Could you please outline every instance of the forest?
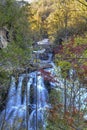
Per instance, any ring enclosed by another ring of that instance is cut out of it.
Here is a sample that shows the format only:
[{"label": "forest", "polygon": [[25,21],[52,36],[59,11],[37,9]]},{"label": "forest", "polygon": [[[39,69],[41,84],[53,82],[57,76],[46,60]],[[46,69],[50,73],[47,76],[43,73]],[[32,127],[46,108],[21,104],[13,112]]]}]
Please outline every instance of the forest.
[{"label": "forest", "polygon": [[[56,89],[49,89],[49,85],[48,81],[56,82],[55,77],[52,77],[51,74],[46,72],[41,69],[40,71],[45,75],[45,83],[49,92],[49,101],[52,105],[52,108],[47,110],[48,115],[47,120],[47,126],[46,130],[87,130],[87,0],[34,0],[30,3],[24,1],[24,0],[20,1],[12,0],[0,0],[0,28],[7,28],[9,33],[8,35],[9,39],[8,44],[6,48],[0,48],[0,114],[5,107],[7,100],[7,96],[10,86],[11,76],[15,76],[17,82],[19,74],[26,73],[30,72],[36,69],[30,63],[36,64],[37,60],[34,58],[32,53],[34,49],[39,50],[38,46],[33,47],[37,42],[47,38],[50,40],[53,57],[52,57],[57,69],[56,70],[56,77],[60,78],[59,74],[60,72],[64,82],[63,89],[56,86]],[[60,88],[63,92],[63,96],[61,99],[61,94]],[[84,95],[84,100],[82,96],[82,95]],[[43,128],[38,130],[44,130]],[[5,129],[0,129],[3,130]],[[34,129],[37,130],[39,129]]]}]

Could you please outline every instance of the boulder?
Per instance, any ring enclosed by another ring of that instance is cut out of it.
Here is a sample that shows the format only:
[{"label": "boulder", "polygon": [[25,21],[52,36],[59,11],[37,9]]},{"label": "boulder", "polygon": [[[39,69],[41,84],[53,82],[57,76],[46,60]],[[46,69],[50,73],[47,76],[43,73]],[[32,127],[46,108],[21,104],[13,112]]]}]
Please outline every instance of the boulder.
[{"label": "boulder", "polygon": [[9,31],[5,28],[0,28],[0,48],[3,49],[1,48],[6,48],[8,43],[8,37]]},{"label": "boulder", "polygon": [[49,57],[47,53],[42,53],[44,54],[40,54],[39,57],[41,60],[48,60]]}]

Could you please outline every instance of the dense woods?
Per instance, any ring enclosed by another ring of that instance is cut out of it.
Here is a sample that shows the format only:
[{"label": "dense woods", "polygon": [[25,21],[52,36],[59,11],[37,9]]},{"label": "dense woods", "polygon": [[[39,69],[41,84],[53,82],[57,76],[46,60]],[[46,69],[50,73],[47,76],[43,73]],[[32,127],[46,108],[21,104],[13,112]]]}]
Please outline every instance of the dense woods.
[{"label": "dense woods", "polygon": [[[8,91],[10,81],[9,80],[12,74],[16,76],[21,72],[18,70],[25,70],[26,68],[30,68],[30,63],[32,59],[33,44],[45,38],[49,38],[52,43],[53,56],[53,60],[58,68],[59,66],[61,70],[60,72],[57,69],[57,76],[61,73],[64,83],[63,90],[64,96],[61,100],[61,92],[57,86],[57,90],[53,88],[50,92],[50,102],[52,105],[52,109],[48,110],[49,114],[47,124],[47,130],[87,130],[87,120],[83,119],[84,113],[87,115],[87,95],[84,100],[81,100],[83,93],[87,91],[87,1],[85,0],[44,0],[34,1],[30,4],[26,2],[22,1],[23,2],[18,2],[15,0],[0,0],[0,27],[4,28],[5,26],[9,31],[9,36],[10,40],[6,48],[0,49],[0,99],[2,102],[0,103],[1,111],[4,106],[6,101],[6,95]],[[47,75],[45,80],[52,80],[52,82],[57,82],[50,77],[50,73],[45,73],[47,72],[42,71],[43,74]],[[78,104],[78,109],[76,108],[76,104]],[[76,101],[76,97],[79,99]],[[85,88],[83,89],[80,88]]]},{"label": "dense woods", "polygon": [[[31,45],[32,41],[30,31],[31,31],[29,25],[31,24],[28,21],[28,17],[30,12],[30,8],[29,4],[25,3],[22,2],[22,6],[20,2],[16,2],[15,0],[7,0],[3,1],[1,0],[0,3],[0,27],[3,28],[7,28],[7,29],[9,33],[8,35],[10,40],[9,39],[8,46],[6,48],[2,49],[0,49],[0,98],[2,99],[1,97],[6,95],[8,90],[7,87],[9,87],[10,80],[10,76],[16,74],[16,77],[19,73],[21,69],[22,71],[28,66],[30,58],[31,50],[32,50]],[[29,14],[28,12],[29,10]]]},{"label": "dense woods", "polygon": [[65,37],[67,38],[73,35],[79,35],[83,34],[83,32],[87,31],[87,16],[86,18],[87,12],[87,4],[85,0],[80,1],[80,2],[77,0],[62,0],[64,1],[58,0],[53,1],[51,0],[47,0],[49,1],[43,0],[38,1],[40,2],[33,3],[32,7],[33,13],[32,25],[32,31],[35,33],[37,31],[41,38],[44,37],[48,36],[54,40],[54,38],[56,42],[57,41],[59,37]]}]

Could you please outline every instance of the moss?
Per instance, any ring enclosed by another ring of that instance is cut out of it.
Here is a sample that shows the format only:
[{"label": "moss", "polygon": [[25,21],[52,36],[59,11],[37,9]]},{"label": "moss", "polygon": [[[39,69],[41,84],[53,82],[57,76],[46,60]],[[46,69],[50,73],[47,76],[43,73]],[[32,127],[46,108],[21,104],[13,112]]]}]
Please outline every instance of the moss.
[{"label": "moss", "polygon": [[10,74],[4,70],[5,71],[0,71],[0,110],[1,110],[5,107],[6,101],[8,91],[10,84],[9,86],[10,82]]}]

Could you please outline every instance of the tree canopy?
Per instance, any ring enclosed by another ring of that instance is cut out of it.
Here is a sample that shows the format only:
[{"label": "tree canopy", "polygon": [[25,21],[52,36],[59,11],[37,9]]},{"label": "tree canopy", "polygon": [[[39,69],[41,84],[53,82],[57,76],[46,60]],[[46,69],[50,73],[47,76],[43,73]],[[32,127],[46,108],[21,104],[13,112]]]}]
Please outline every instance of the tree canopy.
[{"label": "tree canopy", "polygon": [[81,1],[75,0],[63,0],[65,1],[58,0],[52,1],[54,0],[47,0],[49,1],[43,0],[39,0],[39,1],[32,3],[33,14],[32,27],[32,31],[38,31],[40,35],[43,35],[40,37],[46,37],[45,35],[47,32],[47,36],[48,36],[54,39],[57,39],[57,37],[64,37],[68,36],[81,34],[86,31],[87,31],[87,5],[86,7],[87,3],[85,0],[79,0]]},{"label": "tree canopy", "polygon": [[[9,34],[10,40],[6,48],[0,50],[0,90],[2,90],[0,93],[0,99],[7,94],[7,87],[9,83],[9,77],[15,73],[17,78],[18,70],[21,69],[25,69],[31,67],[29,66],[32,56],[32,52],[33,44],[40,40],[44,38],[48,38],[52,40],[53,45],[52,49],[53,49],[53,59],[57,67],[60,67],[61,71],[61,76],[64,82],[63,92],[64,96],[63,102],[61,104],[61,91],[51,90],[50,95],[50,101],[52,104],[52,109],[48,110],[49,113],[47,130],[77,130],[75,129],[86,130],[87,128],[87,120],[86,123],[83,119],[83,114],[87,112],[87,97],[81,104],[81,96],[84,92],[79,90],[83,87],[86,91],[87,81],[87,0],[42,0],[34,1],[30,4],[23,1],[21,3],[14,0],[0,0],[0,27],[4,28],[5,26],[9,30]],[[44,71],[46,70],[41,70],[44,76],[45,80],[55,82],[54,78],[49,74],[51,73]],[[84,103],[86,107],[83,109],[81,108]],[[59,42],[59,39],[62,39],[61,46]],[[76,103],[76,96],[79,97]],[[70,71],[72,71],[72,76],[70,76]],[[74,106],[78,104],[78,109]],[[68,103],[70,105],[67,105],[67,101]],[[4,95],[3,93],[4,90]]]}]

